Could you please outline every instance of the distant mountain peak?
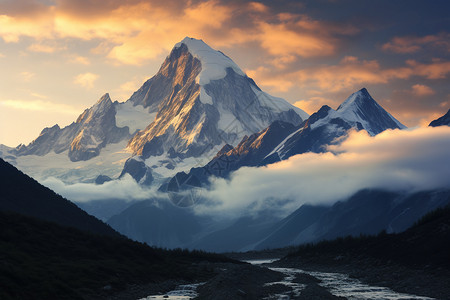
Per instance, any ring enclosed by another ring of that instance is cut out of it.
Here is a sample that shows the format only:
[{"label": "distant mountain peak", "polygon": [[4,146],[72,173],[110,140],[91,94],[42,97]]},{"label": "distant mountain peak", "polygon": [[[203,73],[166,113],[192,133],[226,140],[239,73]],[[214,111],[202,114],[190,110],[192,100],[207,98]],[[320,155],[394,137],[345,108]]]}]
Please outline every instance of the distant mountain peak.
[{"label": "distant mountain peak", "polygon": [[379,104],[375,101],[369,93],[366,88],[362,88],[362,89],[352,94],[340,105],[336,111],[330,113],[330,118],[340,118],[352,124],[360,123],[367,132],[372,135],[375,135],[387,129],[393,129],[398,128],[402,129],[407,128],[397,120],[390,114]]},{"label": "distant mountain peak", "polygon": [[445,125],[450,126],[450,108],[447,113],[441,117],[433,121],[429,124],[429,126],[434,127],[441,126]]},{"label": "distant mountain peak", "polygon": [[362,89],[354,93],[347,98],[337,109],[337,111],[342,111],[348,109],[352,107],[363,105],[364,103],[369,101],[374,102],[376,102],[369,93],[366,88],[362,88]]}]

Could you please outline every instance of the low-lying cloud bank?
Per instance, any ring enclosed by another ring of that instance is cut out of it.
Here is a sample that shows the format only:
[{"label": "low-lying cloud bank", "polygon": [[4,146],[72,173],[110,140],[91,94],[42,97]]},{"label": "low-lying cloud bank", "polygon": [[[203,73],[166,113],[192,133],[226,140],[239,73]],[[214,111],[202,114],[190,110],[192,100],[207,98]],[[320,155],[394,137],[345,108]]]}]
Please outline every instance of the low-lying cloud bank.
[{"label": "low-lying cloud bank", "polygon": [[[230,180],[215,178],[210,190],[199,191],[196,197],[207,198],[194,204],[196,213],[227,217],[235,217],[268,209],[280,216],[285,216],[305,203],[316,204],[330,204],[348,197],[363,188],[377,188],[395,191],[413,192],[443,188],[450,188],[450,127],[422,128],[411,130],[388,130],[374,137],[369,136],[365,131],[353,132],[339,145],[330,147],[327,153],[308,153],[294,156],[287,160],[264,167],[244,167],[233,173]],[[147,188],[140,186],[129,176],[99,185],[82,183],[67,185],[57,179],[49,178],[42,183],[74,202],[83,202],[110,199],[122,199],[128,201],[167,197],[167,195],[157,192],[157,187]]]},{"label": "low-lying cloud bank", "polygon": [[42,184],[46,186],[70,200],[76,202],[86,202],[98,200],[119,199],[126,201],[143,200],[152,198],[158,195],[156,188],[145,188],[139,185],[132,177],[127,174],[119,180],[109,181],[101,185],[97,185],[92,183],[86,183],[66,184],[60,180],[52,177],[42,181]]},{"label": "low-lying cloud bank", "polygon": [[241,168],[232,175],[231,180],[217,178],[213,180],[212,189],[204,194],[211,202],[195,207],[199,213],[223,213],[240,214],[244,211],[253,212],[268,208],[276,208],[281,215],[285,215],[304,204],[330,204],[348,197],[363,188],[379,188],[394,191],[412,192],[442,188],[450,188],[450,127],[422,128],[411,130],[388,130],[374,137],[369,136],[365,131],[353,132],[338,146],[329,147],[329,153],[308,153],[294,156],[287,160],[266,167],[252,168]]}]

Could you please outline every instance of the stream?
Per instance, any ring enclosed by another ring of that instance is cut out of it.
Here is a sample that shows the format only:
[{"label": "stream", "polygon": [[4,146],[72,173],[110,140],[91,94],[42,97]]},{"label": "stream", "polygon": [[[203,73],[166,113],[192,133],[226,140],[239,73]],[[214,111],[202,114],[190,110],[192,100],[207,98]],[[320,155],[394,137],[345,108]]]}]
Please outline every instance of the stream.
[{"label": "stream", "polygon": [[[295,268],[277,268],[269,267],[269,269],[285,274],[284,280],[280,282],[268,283],[265,285],[276,284],[283,284],[291,288],[294,296],[300,296],[302,289],[305,288],[305,284],[294,283],[295,276],[302,273],[310,275],[320,280],[319,285],[327,289],[332,295],[344,297],[350,300],[419,300],[432,300],[432,298],[395,292],[388,288],[372,286],[365,284],[356,279],[350,278],[348,275],[339,273],[311,272]],[[276,259],[270,259],[268,260],[250,260],[245,262],[257,265],[268,264],[278,260]],[[282,300],[289,299],[289,296],[285,294],[279,294],[269,298]]]},{"label": "stream", "polygon": [[[332,294],[336,296],[344,297],[350,300],[434,300],[431,298],[401,293],[398,293],[388,288],[368,285],[363,283],[356,279],[350,278],[347,274],[305,271],[297,268],[281,268],[267,266],[271,270],[282,273],[285,277],[282,281],[266,283],[266,285],[282,284],[291,288],[293,292],[273,295],[265,299],[270,299],[286,300],[290,299],[290,293],[295,297],[300,296],[302,291],[307,285],[293,282],[297,274],[308,274],[320,280],[319,285],[327,289]],[[174,300],[181,300],[192,299],[197,296],[196,289],[200,284],[191,284],[189,285],[182,285],[164,295],[151,295],[139,300],[145,300],[156,299],[161,300],[165,299]],[[270,259],[268,260],[247,260],[246,262],[256,265],[270,264],[278,259]]]}]

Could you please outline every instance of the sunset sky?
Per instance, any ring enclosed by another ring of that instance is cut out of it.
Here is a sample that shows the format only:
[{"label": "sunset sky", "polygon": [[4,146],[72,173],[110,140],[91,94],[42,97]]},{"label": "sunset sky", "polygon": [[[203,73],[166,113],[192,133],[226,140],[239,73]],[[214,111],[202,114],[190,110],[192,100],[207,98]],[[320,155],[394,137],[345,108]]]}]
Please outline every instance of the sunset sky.
[{"label": "sunset sky", "polygon": [[227,54],[264,90],[275,96],[282,97],[311,114],[325,104],[335,108],[353,92],[365,86],[375,99],[401,122],[408,126],[426,125],[432,120],[444,114],[450,107],[450,0],[418,1],[367,1],[359,0],[269,1],[251,2],[247,1],[115,0],[0,0],[0,144],[14,146],[34,140],[43,128],[58,123],[61,127],[72,123],[84,109],[93,105],[104,93],[109,92],[113,100],[124,101],[148,79],[158,71],[159,67],[174,45],[186,36],[202,39],[212,47]]}]

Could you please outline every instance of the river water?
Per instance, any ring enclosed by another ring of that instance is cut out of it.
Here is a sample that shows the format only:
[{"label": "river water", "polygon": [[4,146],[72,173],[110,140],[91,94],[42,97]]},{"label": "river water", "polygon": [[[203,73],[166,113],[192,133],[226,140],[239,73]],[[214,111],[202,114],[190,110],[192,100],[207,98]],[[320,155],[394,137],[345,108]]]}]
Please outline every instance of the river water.
[{"label": "river water", "polygon": [[[395,292],[388,288],[383,287],[371,286],[363,283],[356,279],[350,278],[348,275],[339,273],[313,272],[306,271],[296,268],[277,268],[267,267],[271,270],[282,273],[286,277],[281,281],[268,283],[265,285],[282,284],[291,288],[293,296],[299,296],[306,285],[293,282],[297,274],[304,273],[315,277],[321,281],[319,285],[326,288],[332,295],[344,297],[350,300],[433,300],[433,298],[419,296]],[[162,300],[166,299],[173,300],[181,300],[192,299],[197,296],[196,289],[200,284],[191,284],[189,285],[182,285],[164,295],[151,295],[139,300],[148,300],[153,299]],[[271,263],[278,259],[270,259],[268,260],[249,260],[245,262],[257,265],[261,265]],[[289,293],[272,295],[268,299],[286,300],[290,299]]]}]

